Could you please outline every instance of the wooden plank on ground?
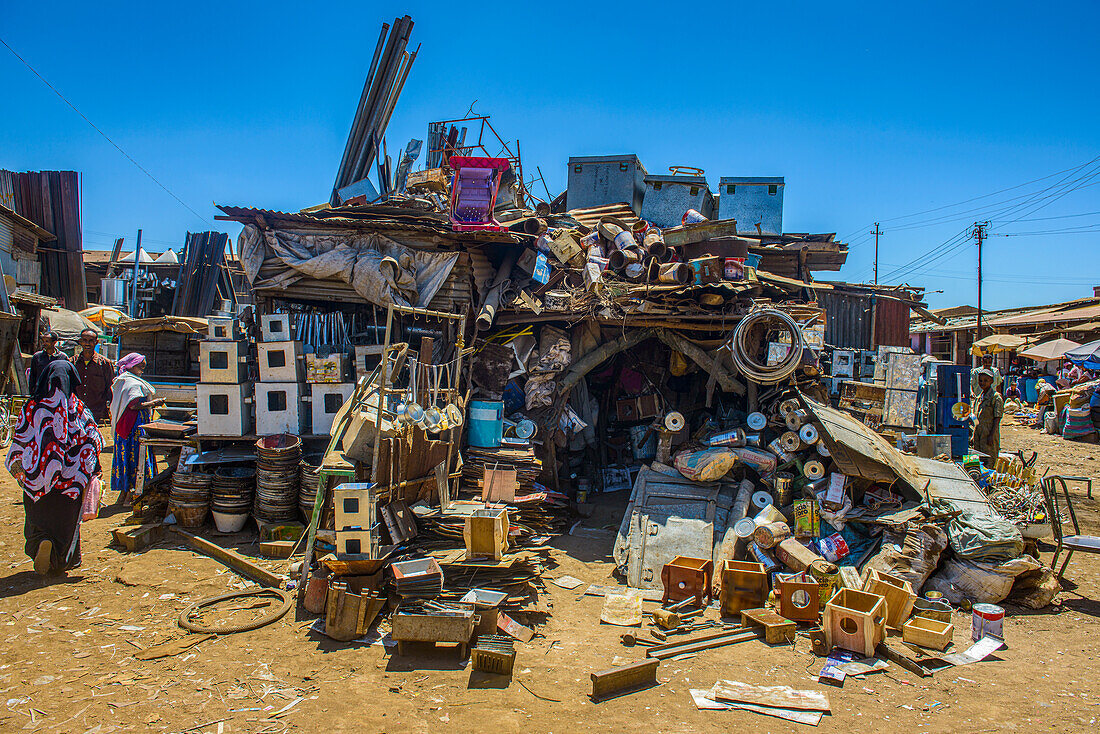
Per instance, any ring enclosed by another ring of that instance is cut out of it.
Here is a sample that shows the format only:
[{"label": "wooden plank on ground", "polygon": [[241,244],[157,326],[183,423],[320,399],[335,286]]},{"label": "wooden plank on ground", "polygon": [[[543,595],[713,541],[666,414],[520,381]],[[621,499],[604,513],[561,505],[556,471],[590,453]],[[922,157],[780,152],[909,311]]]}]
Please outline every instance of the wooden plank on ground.
[{"label": "wooden plank on ground", "polygon": [[181,537],[193,550],[213,558],[242,575],[253,580],[262,585],[274,588],[281,588],[283,578],[261,567],[238,553],[221,547],[207,540],[179,528],[173,526],[172,531]]}]

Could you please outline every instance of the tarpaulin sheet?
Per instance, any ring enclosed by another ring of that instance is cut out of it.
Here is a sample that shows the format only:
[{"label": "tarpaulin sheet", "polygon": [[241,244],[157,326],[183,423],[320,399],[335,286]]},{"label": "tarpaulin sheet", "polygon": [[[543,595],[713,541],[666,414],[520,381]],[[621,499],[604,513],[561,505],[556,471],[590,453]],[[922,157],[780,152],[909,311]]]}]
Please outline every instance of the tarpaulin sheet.
[{"label": "tarpaulin sheet", "polygon": [[[426,307],[447,278],[459,256],[458,252],[442,253],[428,252],[412,249],[380,234],[357,230],[335,231],[330,229],[260,230],[254,225],[246,225],[240,236],[238,249],[244,270],[253,287],[285,288],[307,277],[320,280],[337,279],[349,284],[365,300],[379,306],[395,305]],[[269,256],[288,266],[288,270],[266,280],[258,280],[261,267]]]}]

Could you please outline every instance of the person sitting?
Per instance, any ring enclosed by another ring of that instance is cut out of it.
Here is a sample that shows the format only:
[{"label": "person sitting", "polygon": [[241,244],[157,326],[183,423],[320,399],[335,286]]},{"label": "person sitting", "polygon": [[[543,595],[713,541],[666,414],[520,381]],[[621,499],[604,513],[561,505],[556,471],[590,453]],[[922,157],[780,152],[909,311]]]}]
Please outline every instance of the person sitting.
[{"label": "person sitting", "polygon": [[1053,396],[1057,392],[1057,388],[1047,380],[1040,379],[1037,383],[1036,387],[1038,398],[1035,406],[1038,411],[1036,421],[1031,427],[1043,429],[1046,413],[1053,408]]},{"label": "person sitting", "polygon": [[1023,397],[1019,387],[1014,381],[1008,383],[1005,392],[1005,400],[1015,400],[1019,402],[1023,402]]}]

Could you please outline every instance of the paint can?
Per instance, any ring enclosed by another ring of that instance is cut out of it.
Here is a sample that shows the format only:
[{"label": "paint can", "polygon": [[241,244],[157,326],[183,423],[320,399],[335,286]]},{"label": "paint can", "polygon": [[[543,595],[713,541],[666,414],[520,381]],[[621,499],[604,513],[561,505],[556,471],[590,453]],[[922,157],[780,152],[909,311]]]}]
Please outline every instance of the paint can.
[{"label": "paint can", "polygon": [[767,424],[767,418],[762,412],[752,412],[747,415],[746,422],[750,429],[757,431],[763,430]]},{"label": "paint can", "polygon": [[749,545],[751,553],[755,560],[763,565],[767,573],[771,573],[779,569],[779,563],[769,551],[761,547],[755,542]]},{"label": "paint can", "polygon": [[835,563],[849,555],[849,549],[845,540],[839,532],[818,541],[819,550],[823,558],[831,562]]},{"label": "paint can", "polygon": [[660,263],[657,267],[657,282],[687,285],[691,281],[693,276],[691,271],[688,267],[681,263]]},{"label": "paint can", "polygon": [[820,521],[816,500],[796,500],[793,504],[794,523],[793,534],[799,538],[816,538],[820,532]]},{"label": "paint can", "polygon": [[646,269],[645,265],[641,262],[633,262],[627,264],[622,271],[622,275],[627,279],[632,281],[639,282],[643,280],[645,275]]},{"label": "paint can", "polygon": [[792,457],[785,449],[782,444],[782,438],[774,440],[768,444],[768,449],[775,453],[781,463],[786,463],[792,461]]},{"label": "paint can", "polygon": [[801,447],[801,441],[799,435],[793,431],[786,431],[780,437],[780,442],[784,450],[791,452],[797,452]]},{"label": "paint can", "polygon": [[772,497],[767,491],[760,490],[753,493],[751,497],[751,504],[755,511],[758,512],[764,508],[772,504]]},{"label": "paint can", "polygon": [[815,459],[803,462],[803,473],[806,478],[810,480],[815,480],[823,478],[825,473],[825,468],[823,462]]},{"label": "paint can", "polygon": [[730,281],[740,281],[744,279],[744,258],[725,258],[723,272],[725,280]]},{"label": "paint can", "polygon": [[825,605],[840,588],[840,575],[839,568],[833,563],[822,559],[811,562],[807,570],[820,586],[820,594],[821,606],[823,609]]},{"label": "paint can", "polygon": [[615,235],[613,242],[614,249],[621,250],[639,247],[638,244],[631,233],[627,231],[622,231]]},{"label": "paint can", "polygon": [[794,479],[793,475],[787,472],[777,472],[774,477],[773,484],[773,489],[774,503],[780,507],[791,504],[793,497],[793,483]]},{"label": "paint can", "polygon": [[787,538],[791,537],[791,528],[784,522],[772,522],[757,526],[754,532],[754,541],[760,546],[767,549],[771,549]]},{"label": "paint can", "polygon": [[682,215],[682,225],[698,223],[708,221],[708,219],[695,209],[689,209]]},{"label": "paint can", "polygon": [[594,247],[600,246],[600,236],[598,230],[594,230],[583,236],[580,241],[581,247],[586,250],[590,250]]},{"label": "paint can", "polygon": [[716,434],[710,437],[707,441],[708,446],[717,447],[721,446],[734,447],[742,447],[746,445],[745,436],[745,432],[741,429],[734,429]]},{"label": "paint can", "polygon": [[1003,627],[1004,609],[994,604],[973,604],[972,611],[972,640],[976,642],[985,636],[995,637],[1000,640],[1004,639]]},{"label": "paint can", "polygon": [[630,229],[633,237],[638,244],[644,243],[646,234],[650,227],[649,221],[639,220],[632,224]]},{"label": "paint can", "polygon": [[609,260],[610,259],[598,256],[592,256],[590,250],[590,255],[587,262],[597,265],[600,273],[607,270],[609,266]]},{"label": "paint can", "polygon": [[819,436],[817,428],[811,423],[805,423],[799,430],[799,436],[803,442],[808,446],[817,443]]},{"label": "paint can", "polygon": [[734,558],[743,558],[747,551],[749,544],[753,541],[753,537],[756,527],[755,521],[750,517],[745,517],[737,521],[734,525],[733,529],[735,538],[734,553]]}]

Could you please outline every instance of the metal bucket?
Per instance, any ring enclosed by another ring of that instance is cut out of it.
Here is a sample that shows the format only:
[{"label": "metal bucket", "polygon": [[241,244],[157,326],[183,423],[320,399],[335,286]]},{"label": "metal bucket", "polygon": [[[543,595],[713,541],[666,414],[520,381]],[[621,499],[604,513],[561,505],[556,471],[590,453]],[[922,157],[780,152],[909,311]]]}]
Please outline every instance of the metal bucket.
[{"label": "metal bucket", "polygon": [[976,642],[985,636],[989,636],[1004,640],[1003,622],[1005,613],[1003,608],[993,604],[982,603],[973,605],[972,612],[972,640]]}]

